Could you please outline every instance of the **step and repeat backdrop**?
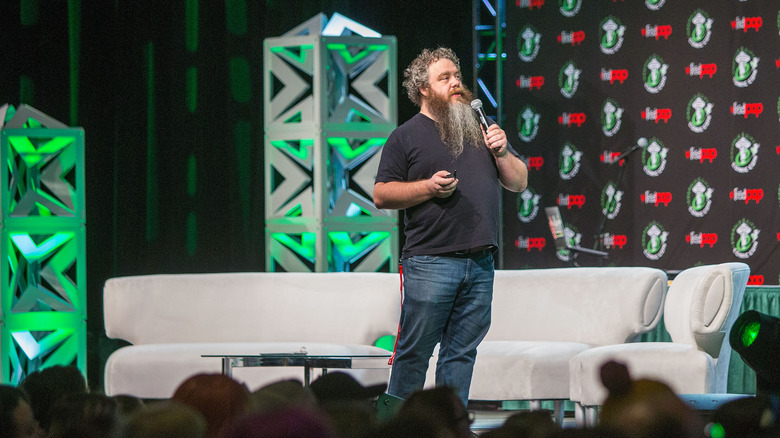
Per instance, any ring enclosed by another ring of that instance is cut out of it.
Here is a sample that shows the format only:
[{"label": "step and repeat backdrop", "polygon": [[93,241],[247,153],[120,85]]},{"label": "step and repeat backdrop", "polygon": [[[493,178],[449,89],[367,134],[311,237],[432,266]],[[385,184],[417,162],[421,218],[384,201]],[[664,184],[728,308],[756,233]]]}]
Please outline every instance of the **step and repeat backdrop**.
[{"label": "step and repeat backdrop", "polygon": [[[506,193],[504,200],[504,268],[582,265],[645,265],[673,271],[701,264],[740,261],[751,265],[751,284],[778,284],[780,272],[780,34],[780,2],[752,0],[515,0],[507,3],[504,126],[511,143],[529,163],[529,188],[520,194]],[[548,206],[559,206],[569,244],[608,252],[607,260],[555,247],[545,212]]]}]

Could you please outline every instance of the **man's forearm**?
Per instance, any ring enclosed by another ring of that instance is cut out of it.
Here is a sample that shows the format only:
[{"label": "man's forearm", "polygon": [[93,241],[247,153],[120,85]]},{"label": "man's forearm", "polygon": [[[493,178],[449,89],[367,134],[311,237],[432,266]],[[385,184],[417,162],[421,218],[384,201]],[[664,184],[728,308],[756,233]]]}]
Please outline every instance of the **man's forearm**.
[{"label": "man's forearm", "polygon": [[381,209],[405,209],[421,203],[431,199],[433,195],[428,187],[428,180],[419,180],[421,181],[405,182],[397,181],[375,184],[373,195],[375,205]]},{"label": "man's forearm", "polygon": [[524,191],[527,185],[528,172],[527,167],[524,162],[511,153],[507,153],[503,156],[495,159],[499,173],[499,179],[504,187],[508,190],[515,192]]}]

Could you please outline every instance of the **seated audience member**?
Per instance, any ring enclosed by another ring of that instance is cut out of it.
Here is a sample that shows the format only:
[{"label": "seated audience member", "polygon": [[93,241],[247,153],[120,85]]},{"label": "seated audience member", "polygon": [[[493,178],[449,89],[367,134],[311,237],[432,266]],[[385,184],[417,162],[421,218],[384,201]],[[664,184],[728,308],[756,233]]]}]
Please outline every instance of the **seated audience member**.
[{"label": "seated audience member", "polygon": [[266,385],[258,389],[251,394],[251,408],[253,412],[268,412],[281,407],[294,406],[314,409],[317,405],[317,401],[310,388],[304,386],[300,380],[290,379],[276,382]]},{"label": "seated audience member", "polygon": [[69,394],[59,398],[52,406],[49,415],[50,422],[47,437],[52,438],[113,438],[120,435],[120,416],[117,404],[112,398],[101,394],[87,393],[83,394]]},{"label": "seated audience member", "polygon": [[601,367],[601,380],[609,393],[600,411],[600,426],[617,431],[633,438],[656,437],[677,438],[702,437],[703,426],[692,410],[666,385],[658,381],[646,379],[632,380],[625,365],[611,360]]},{"label": "seated audience member", "polygon": [[468,412],[463,403],[452,388],[444,386],[417,391],[403,402],[396,415],[399,419],[408,418],[425,418],[432,424],[440,424],[449,435],[455,438],[468,438],[472,436],[470,426],[473,422],[472,413]]},{"label": "seated audience member", "polygon": [[120,415],[124,418],[128,417],[133,414],[145,408],[144,402],[141,398],[129,395],[116,395],[111,397],[117,404]]},{"label": "seated audience member", "polygon": [[43,438],[43,432],[34,416],[33,412],[28,402],[26,395],[18,388],[6,385],[0,385],[0,436],[12,438]]},{"label": "seated audience member", "polygon": [[545,411],[529,411],[527,412],[519,412],[508,417],[501,427],[489,431],[481,435],[486,438],[513,438],[517,437],[530,438],[545,438],[554,432],[560,430],[560,426],[553,421],[549,412]]},{"label": "seated audience member", "polygon": [[310,387],[318,402],[321,410],[327,415],[340,438],[360,438],[372,434],[378,426],[377,422],[376,407],[373,401],[387,390],[385,383],[369,386],[364,386],[348,374],[341,372],[333,372],[322,376],[313,382]]},{"label": "seated audience member", "polygon": [[52,366],[29,374],[21,383],[20,388],[28,395],[33,412],[44,431],[48,431],[49,423],[48,415],[52,406],[60,397],[70,394],[84,394],[88,392],[87,382],[76,366]]},{"label": "seated audience member", "polygon": [[171,401],[164,401],[151,404],[147,408],[136,411],[129,417],[126,423],[124,438],[166,438],[173,437],[204,438],[206,431],[206,421],[203,415],[190,406]]},{"label": "seated audience member", "polygon": [[338,438],[327,418],[319,412],[313,409],[290,406],[285,406],[269,412],[255,412],[234,420],[227,424],[220,433],[219,438]]},{"label": "seated audience member", "polygon": [[199,374],[186,379],[174,392],[171,400],[190,406],[203,415],[206,420],[207,426],[206,437],[216,437],[223,426],[233,419],[245,414],[250,406],[250,394],[246,386],[229,377],[219,374]]}]

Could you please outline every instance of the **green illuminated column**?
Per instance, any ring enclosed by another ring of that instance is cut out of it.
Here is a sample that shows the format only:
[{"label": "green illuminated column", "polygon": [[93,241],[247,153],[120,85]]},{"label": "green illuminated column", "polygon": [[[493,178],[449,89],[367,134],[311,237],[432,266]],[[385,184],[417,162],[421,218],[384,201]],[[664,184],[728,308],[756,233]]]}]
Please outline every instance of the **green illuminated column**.
[{"label": "green illuminated column", "polygon": [[372,203],[373,185],[382,146],[397,123],[397,80],[396,41],[394,37],[383,37],[337,14],[326,27],[325,17],[321,14],[281,37],[268,39],[264,43],[265,185],[266,258],[268,271],[396,271],[398,252],[397,213],[378,209]]},{"label": "green illuminated column", "polygon": [[23,104],[17,111],[7,105],[0,109],[0,168],[2,215],[0,249],[3,264],[0,268],[0,370],[3,383],[17,384],[33,371],[53,365],[76,365],[86,376],[86,252],[84,194],[84,130],[79,128],[71,128]]}]

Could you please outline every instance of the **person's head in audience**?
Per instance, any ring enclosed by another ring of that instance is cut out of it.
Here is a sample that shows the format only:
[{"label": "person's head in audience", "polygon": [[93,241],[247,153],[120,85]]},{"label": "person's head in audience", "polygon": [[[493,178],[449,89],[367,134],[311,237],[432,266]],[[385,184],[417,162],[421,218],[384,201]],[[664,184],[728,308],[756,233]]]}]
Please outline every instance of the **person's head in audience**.
[{"label": "person's head in audience", "polygon": [[703,428],[692,410],[664,383],[649,379],[632,380],[625,365],[611,360],[601,367],[601,379],[609,394],[601,409],[600,416],[600,425],[605,428],[610,428],[636,438],[652,437],[683,438],[700,436]]},{"label": "person's head in audience", "polygon": [[47,438],[114,438],[120,434],[120,416],[117,404],[112,398],[101,394],[90,393],[82,394],[68,394],[58,399],[52,406],[50,413],[50,423]]},{"label": "person's head in audience", "polygon": [[403,413],[399,411],[392,418],[380,425],[376,433],[371,435],[380,438],[407,438],[411,437],[420,438],[455,438],[455,434],[437,417],[429,417],[422,413],[407,411]]},{"label": "person's head in audience", "polygon": [[126,423],[124,438],[169,438],[173,437],[204,438],[206,433],[206,418],[192,407],[173,401],[162,401],[150,405],[144,409],[139,410],[130,415]]},{"label": "person's head in audience", "polygon": [[76,366],[53,366],[30,373],[22,382],[20,388],[28,395],[34,415],[44,430],[49,430],[49,413],[53,404],[61,397],[70,394],[84,394],[88,392],[87,381]]},{"label": "person's head in audience", "polygon": [[404,401],[396,414],[400,417],[408,416],[412,417],[421,415],[433,422],[441,424],[456,438],[466,438],[471,436],[470,426],[473,421],[473,416],[466,408],[463,403],[452,388],[444,386],[417,391]]},{"label": "person's head in audience", "polygon": [[292,379],[274,382],[264,386],[251,393],[251,409],[255,412],[267,412],[281,407],[292,406],[315,408],[317,405],[317,400],[309,387],[304,387],[300,380]]},{"label": "person's head in audience", "polygon": [[285,406],[269,412],[254,412],[233,420],[224,427],[220,433],[218,438],[337,438],[338,436],[325,416],[318,411],[313,409],[293,406]]},{"label": "person's head in audience", "polygon": [[244,414],[250,406],[250,394],[246,386],[226,376],[219,374],[198,374],[187,379],[175,390],[172,400],[192,407],[205,417],[207,425],[206,437],[216,437],[222,427],[231,420]]},{"label": "person's head in audience", "polygon": [[0,436],[11,438],[39,438],[43,437],[43,432],[34,416],[33,412],[28,402],[27,396],[18,388],[7,385],[0,385]]},{"label": "person's head in audience", "polygon": [[372,401],[384,393],[387,387],[385,383],[366,386],[362,385],[351,375],[341,372],[333,372],[321,376],[309,385],[318,402],[321,409],[330,419],[339,437],[344,438],[356,438],[368,435],[377,428],[377,419],[376,408]]},{"label": "person's head in audience", "polygon": [[136,412],[145,408],[144,402],[141,398],[134,396],[122,394],[118,395],[110,396],[117,404],[118,410],[121,416],[128,417]]},{"label": "person's head in audience", "polygon": [[545,411],[527,411],[514,414],[507,418],[501,427],[489,431],[481,435],[487,438],[512,438],[516,437],[533,438],[545,438],[561,428],[554,422],[549,412]]}]

